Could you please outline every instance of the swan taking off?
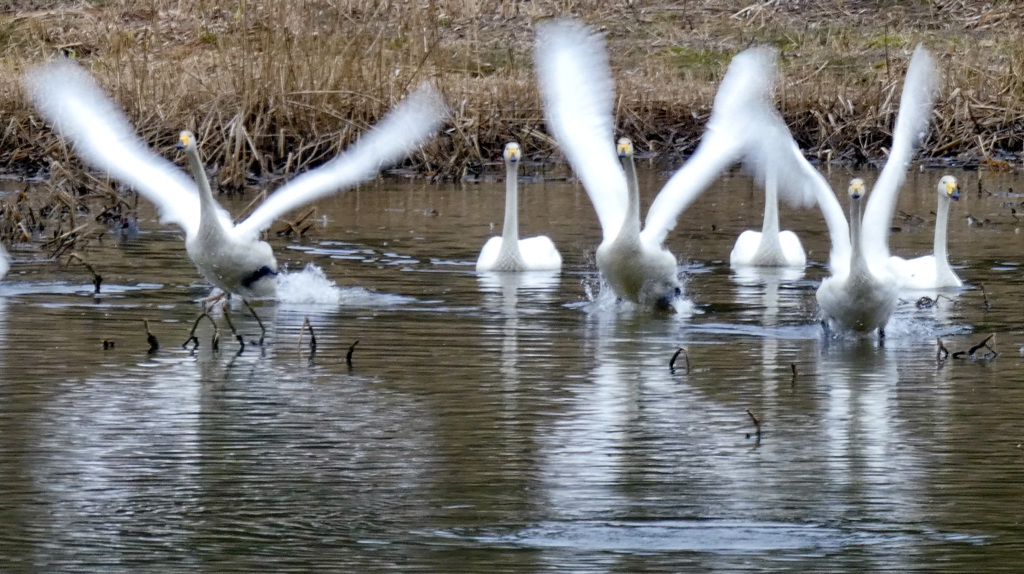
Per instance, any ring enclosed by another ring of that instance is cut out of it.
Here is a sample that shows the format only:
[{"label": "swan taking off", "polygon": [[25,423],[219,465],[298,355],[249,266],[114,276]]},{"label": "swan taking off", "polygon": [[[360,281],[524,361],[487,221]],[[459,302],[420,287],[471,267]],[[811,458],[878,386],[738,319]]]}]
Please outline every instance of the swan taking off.
[{"label": "swan taking off", "polygon": [[614,86],[603,38],[590,28],[575,21],[557,20],[538,24],[535,54],[538,79],[550,130],[585,189],[595,209],[604,235],[597,252],[597,263],[608,284],[618,297],[646,306],[669,308],[682,296],[675,257],[662,245],[680,214],[725,170],[740,159],[743,150],[753,137],[747,123],[753,99],[762,98],[772,80],[763,71],[761,50],[749,50],[735,57],[721,85],[701,143],[687,162],[665,185],[648,210],[645,224],[641,230],[639,196],[633,163],[633,145],[627,142],[614,146],[613,131]]},{"label": "swan taking off", "polygon": [[777,173],[774,165],[767,165],[766,169],[765,192],[765,205],[762,231],[746,230],[739,235],[730,256],[730,266],[735,267],[786,267],[803,269],[806,264],[806,255],[798,236],[792,231],[779,231]]},{"label": "swan taking off", "polygon": [[889,269],[895,277],[899,288],[907,290],[924,290],[962,287],[962,282],[949,265],[947,254],[947,235],[948,217],[951,201],[958,201],[960,196],[957,179],[949,174],[940,179],[936,189],[938,197],[934,239],[933,254],[908,260],[893,255],[889,260]]},{"label": "swan taking off", "polygon": [[927,131],[936,84],[933,61],[927,51],[920,45],[914,53],[907,71],[889,157],[873,189],[861,216],[864,183],[856,178],[849,186],[851,209],[849,225],[835,195],[821,174],[804,158],[785,123],[774,107],[760,107],[748,127],[776,145],[751,147],[743,162],[757,173],[765,173],[769,166],[778,173],[780,185],[812,194],[824,215],[832,245],[829,261],[831,276],[823,281],[817,292],[817,299],[823,314],[823,323],[827,330],[830,322],[840,328],[863,332],[878,330],[883,336],[885,326],[897,302],[897,283],[889,269],[888,237],[898,195],[915,148]]},{"label": "swan taking off", "polygon": [[521,151],[518,143],[510,142],[505,145],[503,154],[506,171],[506,194],[503,233],[501,237],[492,237],[485,243],[475,267],[478,272],[511,272],[560,270],[562,261],[561,256],[550,239],[544,235],[520,240],[518,234],[518,198],[517,177]]},{"label": "swan taking off", "polygon": [[420,87],[344,153],[320,167],[298,176],[269,196],[250,216],[236,225],[226,211],[214,200],[196,145],[196,138],[189,132],[182,132],[178,146],[185,151],[195,181],[189,178],[181,169],[146,146],[122,114],[83,68],[63,58],[33,70],[26,75],[26,86],[36,108],[88,163],[128,185],[157,206],[162,222],[179,225],[185,232],[186,253],[204,277],[225,292],[239,294],[243,299],[272,296],[276,289],[277,264],[269,244],[260,240],[260,235],[275,219],[298,207],[375,177],[380,168],[399,160],[428,139],[439,125],[446,110],[440,96],[429,86]]}]

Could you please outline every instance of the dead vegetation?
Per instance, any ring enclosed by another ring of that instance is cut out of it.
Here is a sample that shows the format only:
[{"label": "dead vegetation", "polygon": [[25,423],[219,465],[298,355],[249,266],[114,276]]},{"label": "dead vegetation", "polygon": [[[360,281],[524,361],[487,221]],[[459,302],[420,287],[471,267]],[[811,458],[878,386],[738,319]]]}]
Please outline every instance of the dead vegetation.
[{"label": "dead vegetation", "polygon": [[[204,156],[222,190],[233,191],[292,174],[334,156],[422,80],[432,80],[447,96],[453,112],[443,134],[404,166],[444,177],[471,177],[511,139],[520,141],[528,155],[558,158],[545,130],[531,65],[532,23],[556,15],[577,15],[607,32],[619,95],[618,127],[645,148],[669,157],[689,153],[698,141],[718,83],[733,54],[755,43],[772,43],[782,51],[779,106],[806,153],[824,160],[863,162],[884,156],[910,51],[922,41],[937,55],[945,80],[924,155],[999,165],[1017,165],[1024,129],[1024,2],[944,0],[916,3],[821,0],[713,1],[481,0],[108,0],[104,1],[40,0],[30,3],[0,2],[0,52],[4,60],[0,97],[5,111],[0,138],[0,167],[30,173],[53,171],[56,186],[75,197],[82,182],[74,155],[33,115],[20,89],[20,75],[31,66],[62,53],[76,58],[98,78],[149,142],[170,157],[178,131],[191,128],[203,142]],[[16,221],[32,225],[31,208]]]}]

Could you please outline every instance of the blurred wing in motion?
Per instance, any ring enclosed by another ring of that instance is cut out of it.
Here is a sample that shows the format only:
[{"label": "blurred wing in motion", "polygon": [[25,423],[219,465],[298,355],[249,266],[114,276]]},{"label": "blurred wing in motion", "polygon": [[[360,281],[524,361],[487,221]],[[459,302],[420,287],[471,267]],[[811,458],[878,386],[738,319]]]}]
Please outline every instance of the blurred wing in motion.
[{"label": "blurred wing in motion", "polygon": [[589,196],[598,217],[606,243],[615,240],[626,214],[627,198],[626,180],[614,145],[614,86],[603,38],[589,27],[574,21],[555,20],[539,23],[536,32],[535,63],[548,127]]},{"label": "blurred wing in motion", "polygon": [[351,187],[375,177],[380,170],[402,159],[428,140],[440,126],[447,112],[443,99],[430,85],[424,84],[392,110],[373,128],[347,150],[326,164],[300,175],[270,195],[250,216],[235,227],[234,232],[237,237],[255,237],[285,213],[325,196]]},{"label": "blurred wing in motion", "polygon": [[694,153],[666,184],[649,209],[641,239],[647,245],[661,245],[676,224],[679,215],[688,208],[721,173],[740,160],[745,150],[759,138],[750,128],[750,123],[773,96],[775,72],[775,52],[770,48],[760,47],[746,50],[734,57],[717,93],[710,118],[701,141]]},{"label": "blurred wing in motion", "polygon": [[907,169],[916,147],[926,137],[937,85],[933,59],[925,48],[919,45],[914,52],[909,65],[900,102],[890,155],[868,198],[863,219],[862,244],[867,262],[884,266],[889,257],[888,241],[899,192],[905,179]]},{"label": "blurred wing in motion", "polygon": [[80,66],[71,60],[62,58],[29,71],[25,79],[28,92],[37,110],[61,135],[72,143],[77,153],[89,164],[128,185],[157,206],[163,222],[180,225],[190,237],[199,227],[200,210],[198,193],[194,182],[175,164],[158,155],[141,140],[122,113],[98,86],[93,78]]},{"label": "blurred wing in motion", "polygon": [[829,261],[830,270],[833,275],[839,275],[849,270],[851,252],[849,225],[843,210],[835,194],[828,183],[818,170],[813,167],[803,155],[783,119],[773,106],[764,110],[750,125],[750,129],[759,133],[764,138],[763,145],[753,146],[744,159],[744,165],[756,174],[764,174],[768,165],[774,166],[780,192],[785,189],[795,197],[805,197],[809,194],[820,208],[828,229],[832,245]]}]

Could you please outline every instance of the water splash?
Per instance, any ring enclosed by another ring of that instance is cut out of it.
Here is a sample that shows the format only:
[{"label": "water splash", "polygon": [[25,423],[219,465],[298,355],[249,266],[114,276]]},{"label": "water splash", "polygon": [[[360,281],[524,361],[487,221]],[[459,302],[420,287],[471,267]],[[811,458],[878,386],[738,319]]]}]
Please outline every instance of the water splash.
[{"label": "water splash", "polygon": [[319,266],[311,263],[299,272],[284,272],[279,275],[276,299],[278,303],[289,305],[356,306],[367,307],[386,307],[411,303],[417,300],[412,297],[376,292],[360,287],[340,287],[327,277]]}]

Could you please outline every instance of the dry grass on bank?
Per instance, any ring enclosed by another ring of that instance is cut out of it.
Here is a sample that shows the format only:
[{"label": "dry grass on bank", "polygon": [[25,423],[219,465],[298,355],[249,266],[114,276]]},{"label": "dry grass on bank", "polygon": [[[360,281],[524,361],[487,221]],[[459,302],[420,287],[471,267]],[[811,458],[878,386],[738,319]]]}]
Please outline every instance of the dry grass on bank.
[{"label": "dry grass on bank", "polygon": [[248,179],[284,176],[329,158],[353,140],[421,80],[432,79],[452,103],[453,115],[444,134],[410,161],[415,168],[456,178],[474,173],[510,139],[520,140],[529,155],[556,154],[545,130],[531,65],[532,27],[537,20],[558,15],[576,15],[607,31],[619,92],[618,123],[622,132],[654,151],[671,155],[690,152],[699,138],[717,85],[732,55],[751,44],[769,42],[782,49],[782,77],[778,99],[790,126],[809,154],[831,160],[862,161],[884,155],[909,52],[922,40],[937,56],[946,79],[924,155],[1008,159],[1023,149],[1024,117],[1024,2],[945,0],[918,3],[823,0],[635,1],[561,0],[97,0],[0,3],[0,97],[4,111],[0,166],[29,172],[74,162],[70,153],[32,113],[19,88],[22,72],[62,51],[81,60],[116,99],[145,138],[169,155],[177,131],[188,127],[200,135],[206,159],[223,189],[242,188]]}]

